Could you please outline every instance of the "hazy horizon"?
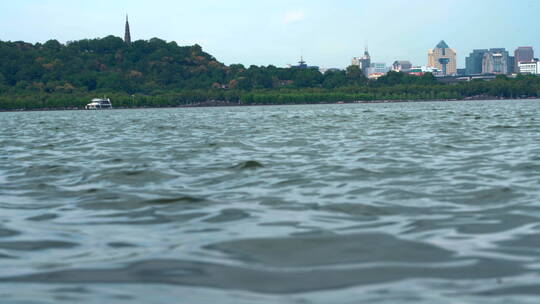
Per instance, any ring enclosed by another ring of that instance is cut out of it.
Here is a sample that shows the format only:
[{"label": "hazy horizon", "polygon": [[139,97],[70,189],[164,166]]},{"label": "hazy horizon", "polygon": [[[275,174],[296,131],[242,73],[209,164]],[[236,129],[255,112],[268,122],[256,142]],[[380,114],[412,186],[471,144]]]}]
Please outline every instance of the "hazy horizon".
[{"label": "hazy horizon", "polygon": [[226,1],[202,0],[195,3],[181,3],[170,0],[157,0],[149,4],[145,2],[120,0],[110,3],[104,0],[73,2],[65,0],[30,0],[22,2],[0,2],[0,23],[3,29],[0,40],[11,41],[44,42],[51,39],[56,39],[62,42],[113,35],[123,38],[125,15],[129,13],[132,39],[136,40],[156,37],[183,45],[199,44],[207,52],[226,64],[241,63],[245,65],[270,65],[283,66],[296,63],[302,53],[309,65],[344,68],[349,65],[352,57],[361,55],[367,42],[373,61],[390,64],[395,60],[409,60],[415,65],[425,65],[427,61],[427,51],[443,39],[458,52],[458,66],[463,69],[466,56],[474,49],[504,47],[511,53],[519,46],[533,46],[538,55],[540,51],[540,32],[536,15],[540,8],[540,2],[533,0],[508,1],[496,0],[459,0],[435,3],[425,0],[334,1],[283,0],[258,2],[238,0]]}]

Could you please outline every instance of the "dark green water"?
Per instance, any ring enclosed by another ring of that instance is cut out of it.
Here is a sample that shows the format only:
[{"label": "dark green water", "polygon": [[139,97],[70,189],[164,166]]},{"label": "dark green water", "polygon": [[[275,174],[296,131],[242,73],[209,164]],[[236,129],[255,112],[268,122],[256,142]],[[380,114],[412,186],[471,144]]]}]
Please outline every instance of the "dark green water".
[{"label": "dark green water", "polygon": [[430,303],[538,303],[540,292],[540,100],[502,101],[226,108],[0,113],[0,303]]}]

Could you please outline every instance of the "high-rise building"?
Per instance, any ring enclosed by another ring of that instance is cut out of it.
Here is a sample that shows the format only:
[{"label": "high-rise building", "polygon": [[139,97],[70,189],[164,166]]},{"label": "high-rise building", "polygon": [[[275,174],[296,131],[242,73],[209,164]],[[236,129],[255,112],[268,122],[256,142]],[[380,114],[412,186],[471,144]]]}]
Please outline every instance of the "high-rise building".
[{"label": "high-rise building", "polygon": [[515,71],[519,68],[516,68],[515,56],[509,56],[508,63],[508,74],[518,73]]},{"label": "high-rise building", "polygon": [[485,53],[489,52],[489,50],[487,49],[476,49],[478,50],[473,50],[473,52],[466,59],[466,73],[467,75],[471,75],[482,74],[482,66]]},{"label": "high-rise building", "polygon": [[125,33],[125,35],[124,39],[126,44],[131,44],[130,26],[129,25],[128,16],[126,15]]},{"label": "high-rise building", "polygon": [[361,57],[354,57],[352,61],[352,65],[355,65],[360,67],[360,68],[366,76],[369,74],[369,69],[371,66],[371,59],[367,46],[364,53],[365,54]]},{"label": "high-rise building", "polygon": [[508,52],[503,48],[494,48],[490,49],[480,49],[474,50],[466,59],[466,75],[489,74],[511,74],[515,72],[514,57],[510,56]]},{"label": "high-rise building", "polygon": [[514,55],[514,63],[515,65],[514,72],[519,72],[519,62],[529,62],[533,61],[534,57],[534,51],[532,47],[519,47],[515,50]]},{"label": "high-rise building", "polygon": [[509,74],[509,63],[510,57],[508,52],[503,48],[493,48],[484,54],[482,65],[482,74]]},{"label": "high-rise building", "polygon": [[444,75],[453,75],[457,74],[457,52],[449,47],[443,39],[434,49],[428,51],[428,66],[435,68],[442,71]]}]

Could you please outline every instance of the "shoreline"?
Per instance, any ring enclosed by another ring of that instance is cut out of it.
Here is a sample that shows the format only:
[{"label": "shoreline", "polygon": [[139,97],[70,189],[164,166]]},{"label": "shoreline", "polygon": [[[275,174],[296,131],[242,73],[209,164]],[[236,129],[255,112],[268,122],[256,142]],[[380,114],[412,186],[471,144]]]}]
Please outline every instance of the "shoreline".
[{"label": "shoreline", "polygon": [[[363,101],[341,102],[297,103],[271,104],[251,104],[235,103],[223,101],[210,101],[194,104],[173,106],[153,107],[114,107],[110,110],[125,110],[148,109],[165,109],[188,108],[208,108],[231,107],[248,107],[271,106],[284,106],[307,105],[333,105],[370,104],[406,103],[425,102],[449,102],[472,101],[484,101],[515,100],[536,100],[540,98],[531,97],[525,98],[508,98],[486,97],[481,97],[477,98],[455,99],[440,99],[418,100],[381,100]],[[39,109],[20,109],[8,110],[0,109],[0,112],[37,112],[60,111],[101,111],[99,110],[89,110],[82,108],[41,108]]]}]

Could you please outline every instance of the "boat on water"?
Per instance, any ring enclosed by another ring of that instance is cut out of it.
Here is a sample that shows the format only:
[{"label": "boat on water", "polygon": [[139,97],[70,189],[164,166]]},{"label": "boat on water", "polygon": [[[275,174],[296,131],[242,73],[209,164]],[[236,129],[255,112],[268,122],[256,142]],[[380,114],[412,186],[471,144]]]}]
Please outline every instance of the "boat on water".
[{"label": "boat on water", "polygon": [[108,98],[94,98],[96,99],[92,99],[91,103],[87,104],[85,107],[86,110],[97,110],[108,109],[112,109],[112,104],[110,99]]}]

